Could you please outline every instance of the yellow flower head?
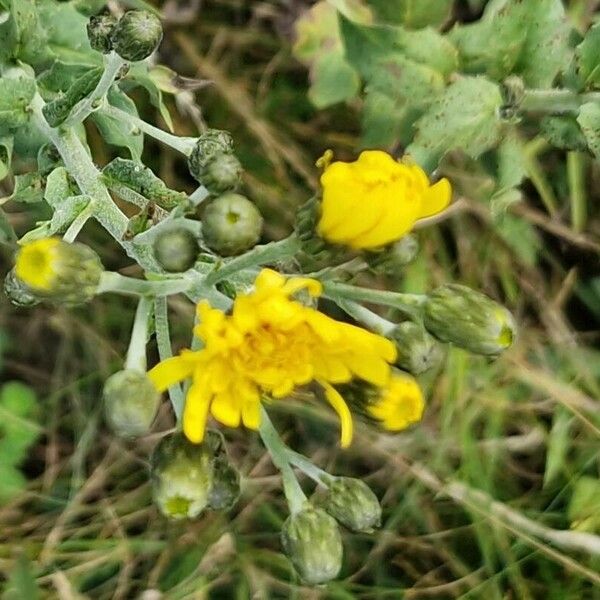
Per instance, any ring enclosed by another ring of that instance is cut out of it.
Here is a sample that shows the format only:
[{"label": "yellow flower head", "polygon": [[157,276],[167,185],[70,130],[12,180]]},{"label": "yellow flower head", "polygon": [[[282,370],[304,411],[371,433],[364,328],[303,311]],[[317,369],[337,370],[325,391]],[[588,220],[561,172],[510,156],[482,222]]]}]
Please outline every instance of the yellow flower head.
[{"label": "yellow flower head", "polygon": [[17,254],[15,268],[16,277],[27,286],[33,290],[41,292],[46,292],[51,289],[55,280],[57,273],[57,263],[60,259],[59,247],[61,243],[60,238],[43,238],[24,245]]},{"label": "yellow flower head", "polygon": [[349,246],[355,249],[374,249],[398,240],[412,229],[417,220],[439,213],[447,207],[451,199],[451,185],[445,178],[431,186],[426,174],[419,166],[396,161],[387,153],[380,151],[363,151],[356,162],[347,163],[338,161],[327,165],[321,177],[323,191],[321,216],[317,232],[329,242]]},{"label": "yellow flower head", "polygon": [[286,278],[271,270],[265,269],[257,276],[253,292],[236,297],[231,314],[227,315],[204,302],[198,305],[199,324],[194,334],[202,340],[204,347],[198,351],[185,350],[178,356],[165,360],[150,371],[149,376],[159,390],[163,391],[175,383],[191,377],[193,381],[187,396],[183,419],[184,432],[191,442],[202,442],[208,413],[226,426],[237,427],[242,423],[253,430],[260,426],[260,404],[263,394],[277,399],[287,396],[298,386],[315,380],[322,385],[328,400],[341,417],[341,441],[343,446],[348,446],[352,438],[352,419],[347,405],[332,385],[347,382],[357,377],[378,387],[387,386],[391,373],[390,364],[397,358],[394,344],[385,338],[349,324],[339,322],[291,298],[296,293],[304,289],[313,297],[322,293],[319,281],[303,278]]},{"label": "yellow flower head", "polygon": [[422,392],[415,378],[405,373],[394,373],[386,387],[380,390],[378,396],[367,407],[367,411],[370,416],[381,422],[382,426],[389,431],[400,431],[417,422],[422,418],[424,403]]}]

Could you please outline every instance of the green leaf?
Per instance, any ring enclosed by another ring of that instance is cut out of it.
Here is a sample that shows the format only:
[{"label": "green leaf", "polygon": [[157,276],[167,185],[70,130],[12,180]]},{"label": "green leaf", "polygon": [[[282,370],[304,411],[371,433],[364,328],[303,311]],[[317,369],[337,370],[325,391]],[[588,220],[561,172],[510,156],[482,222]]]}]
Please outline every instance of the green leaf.
[{"label": "green leaf", "polygon": [[163,91],[158,83],[166,76],[174,77],[176,74],[168,68],[161,65],[151,67],[145,62],[131,63],[130,69],[127,74],[127,79],[121,85],[131,81],[136,85],[143,87],[148,93],[151,102],[159,111],[161,116],[172,133],[173,131],[173,124],[171,116],[168,109],[163,100]]},{"label": "green leaf", "polygon": [[483,77],[463,77],[448,87],[441,96],[435,99],[431,107],[416,123],[416,134],[413,142],[406,151],[426,169],[433,169],[445,153],[453,149],[461,149],[469,156],[475,158],[498,143],[501,135],[501,122],[499,118],[499,110],[503,102],[499,87]]},{"label": "green leaf", "polygon": [[517,203],[522,199],[522,194],[517,188],[527,176],[525,150],[524,143],[514,128],[506,134],[498,149],[497,156],[498,165],[497,174],[497,186],[490,200],[491,213],[496,217],[504,214],[510,205]]},{"label": "green leaf", "polygon": [[23,126],[29,121],[29,115],[27,109],[35,93],[36,89],[35,80],[30,77],[25,71],[19,68],[13,68],[5,71],[0,79],[0,133],[4,134]]},{"label": "green leaf", "polygon": [[[92,113],[92,118],[105,141],[110,144],[128,149],[132,159],[140,161],[143,150],[143,135],[137,128],[133,128],[128,124],[110,116],[102,109]],[[107,97],[109,104],[126,112],[137,117],[138,115],[135,103],[123,92],[114,84],[109,91]]]},{"label": "green leaf", "polygon": [[592,477],[585,476],[578,479],[574,486],[573,492],[568,509],[568,513],[572,529],[585,532],[600,533],[600,480]]},{"label": "green leaf", "polygon": [[34,203],[39,202],[43,199],[44,189],[44,181],[42,176],[37,172],[32,172],[15,176],[15,181],[13,193],[9,199],[16,202],[29,203]]},{"label": "green leaf", "polygon": [[545,488],[554,481],[559,474],[564,470],[571,440],[571,427],[573,419],[571,413],[567,411],[564,407],[558,406],[553,417],[551,429],[548,437],[543,486]]},{"label": "green leaf", "polygon": [[337,13],[334,7],[323,0],[314,6],[296,21],[296,42],[293,48],[294,55],[310,68],[309,74],[311,83],[308,96],[315,106],[321,108],[353,98],[357,95],[360,82],[357,74],[344,57],[344,52],[340,34]]},{"label": "green leaf", "polygon": [[0,138],[0,181],[4,179],[10,171],[12,157],[13,145],[14,141],[12,136],[5,136]]},{"label": "green leaf", "polygon": [[596,103],[587,103],[581,106],[577,121],[586,140],[589,148],[596,158],[600,160],[600,104]]},{"label": "green leaf", "polygon": [[[74,81],[81,77],[90,71],[90,65],[83,63],[67,63],[61,60],[55,60],[50,68],[42,72],[37,79],[39,87],[41,88],[42,96],[47,100],[54,98],[54,95],[61,92],[66,93],[72,85]],[[51,92],[49,94],[43,92]]]},{"label": "green leaf", "polygon": [[578,71],[584,82],[585,87],[594,88],[600,86],[600,23],[595,23],[587,32],[583,40],[576,48],[576,62]]},{"label": "green leaf", "polygon": [[396,101],[386,94],[374,89],[367,88],[362,113],[362,132],[361,146],[366,148],[391,147],[401,135],[402,125],[407,115],[407,109],[403,104],[398,105]]},{"label": "green leaf", "polygon": [[333,7],[348,19],[360,23],[370,23],[373,19],[373,15],[371,10],[363,0],[327,0],[329,4]]},{"label": "green leaf", "polygon": [[369,0],[368,4],[374,10],[376,21],[392,23],[402,24],[408,28],[415,29],[420,29],[427,26],[439,27],[447,20],[450,15],[454,0]]},{"label": "green leaf", "polygon": [[[508,214],[503,214],[494,222],[494,229],[525,265],[534,266],[537,264],[539,253],[543,247],[542,242],[536,229],[527,220]],[[513,192],[517,192],[517,190],[510,190],[505,193]]]},{"label": "green leaf", "polygon": [[21,554],[17,559],[10,570],[10,575],[5,588],[2,594],[2,600],[37,600],[40,598],[39,589],[36,582],[31,563],[27,558],[25,554]]},{"label": "green leaf", "polygon": [[19,43],[17,57],[23,61],[33,65],[37,65],[42,63],[49,58],[50,54],[47,43],[47,36],[42,24],[42,20],[39,14],[38,5],[34,0],[12,0],[12,12],[18,29]]},{"label": "green leaf", "polygon": [[542,135],[554,146],[561,149],[568,150],[583,151],[587,149],[587,143],[575,116],[571,115],[553,115],[542,119],[540,124]]},{"label": "green leaf", "polygon": [[44,199],[54,210],[67,198],[74,195],[76,191],[70,179],[66,168],[59,166],[54,169],[48,176],[46,182],[46,188],[44,194]]},{"label": "green leaf", "polygon": [[10,224],[7,217],[5,212],[0,208],[0,243],[13,243],[17,241],[17,237],[12,226]]}]

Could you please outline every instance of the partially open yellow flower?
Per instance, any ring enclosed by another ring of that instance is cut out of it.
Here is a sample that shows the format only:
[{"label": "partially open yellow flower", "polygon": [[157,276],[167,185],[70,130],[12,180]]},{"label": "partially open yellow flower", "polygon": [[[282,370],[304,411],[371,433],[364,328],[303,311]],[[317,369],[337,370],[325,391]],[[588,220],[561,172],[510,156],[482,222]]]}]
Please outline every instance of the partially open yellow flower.
[{"label": "partially open yellow flower", "polygon": [[59,260],[59,247],[61,243],[60,239],[52,237],[37,240],[33,242],[26,244],[21,248],[16,258],[15,273],[19,280],[33,290],[44,292],[50,291],[57,274],[57,262]]},{"label": "partially open yellow flower", "polygon": [[421,420],[424,408],[424,402],[421,389],[415,378],[405,373],[393,373],[389,383],[385,388],[381,389],[376,399],[367,406],[367,411],[369,415],[379,421],[384,428],[390,431],[400,431]]},{"label": "partially open yellow flower", "polygon": [[303,278],[285,278],[272,270],[264,269],[257,277],[253,292],[236,297],[231,315],[227,315],[203,302],[198,305],[199,324],[193,333],[203,341],[204,347],[198,351],[185,350],[178,356],[163,361],[149,372],[149,377],[161,392],[178,382],[191,377],[193,381],[187,396],[183,419],[184,432],[191,442],[202,442],[209,410],[215,419],[228,426],[236,427],[243,423],[247,428],[256,429],[260,426],[260,402],[264,394],[276,399],[288,396],[297,386],[316,381],[322,385],[327,399],[340,416],[342,446],[350,445],[352,437],[352,419],[346,403],[332,385],[347,382],[356,377],[378,387],[386,387],[391,375],[390,364],[397,358],[394,344],[385,338],[355,326],[337,321],[291,298],[296,293],[304,289],[313,297],[322,293],[319,281]]},{"label": "partially open yellow flower", "polygon": [[442,211],[449,205],[452,191],[449,181],[444,178],[431,186],[426,174],[418,165],[399,162],[383,151],[363,151],[356,162],[347,163],[338,161],[327,165],[321,177],[323,191],[321,216],[318,226],[318,234],[329,242],[349,246],[355,249],[374,249],[398,240],[412,229],[417,220],[434,215]]}]

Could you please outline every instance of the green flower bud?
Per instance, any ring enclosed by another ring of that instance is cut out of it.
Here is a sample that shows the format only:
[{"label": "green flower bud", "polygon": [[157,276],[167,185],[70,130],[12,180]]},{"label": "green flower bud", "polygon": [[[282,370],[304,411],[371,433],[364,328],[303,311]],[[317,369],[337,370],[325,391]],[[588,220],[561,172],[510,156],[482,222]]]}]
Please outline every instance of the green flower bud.
[{"label": "green flower bud", "polygon": [[160,401],[160,395],[148,377],[144,372],[131,369],[127,369],[118,372],[109,377],[105,383],[103,393],[105,418],[114,433],[122,437],[135,437],[148,433],[156,415]]},{"label": "green flower bud", "polygon": [[99,257],[91,248],[79,243],[68,243],[53,237],[36,240],[23,245],[17,254],[15,266],[15,276],[30,292],[34,297],[64,304],[77,304],[89,301],[96,293],[103,270]]},{"label": "green flower bud", "polygon": [[370,251],[364,253],[364,258],[372,269],[376,272],[383,275],[392,275],[396,274],[405,266],[411,263],[417,256],[419,249],[419,243],[414,235],[406,235],[396,242],[387,246],[379,251]]},{"label": "green flower bud", "polygon": [[199,245],[197,239],[191,231],[181,228],[167,230],[160,234],[155,240],[153,248],[155,257],[158,263],[168,272],[181,272],[186,271],[192,267],[195,263],[199,252]]},{"label": "green flower bud", "polygon": [[90,17],[87,26],[87,33],[90,44],[93,49],[103,54],[108,54],[112,49],[112,43],[111,38],[112,32],[117,22],[116,18],[108,14]]},{"label": "green flower bud", "polygon": [[242,253],[256,245],[260,238],[263,222],[262,216],[254,204],[244,196],[234,193],[227,193],[213,200],[205,210],[202,221],[202,232],[204,240],[208,247],[224,257]]},{"label": "green flower bud", "polygon": [[158,17],[149,11],[139,10],[131,10],[123,15],[114,28],[111,37],[114,50],[124,59],[130,61],[141,61],[148,57],[156,50],[162,39],[163,35],[162,25]]},{"label": "green flower bud", "polygon": [[210,443],[194,444],[188,441],[182,433],[176,433],[166,437],[159,443],[152,456],[152,484],[154,501],[163,515],[172,519],[194,518],[200,515],[209,504],[213,482],[213,461],[214,453]]},{"label": "green flower bud", "polygon": [[398,354],[396,365],[405,370],[416,375],[420,374],[439,364],[443,356],[443,349],[433,336],[431,336],[423,326],[410,321],[405,321],[392,330],[389,337],[395,342]]},{"label": "green flower bud", "polygon": [[32,295],[29,289],[17,278],[13,269],[8,272],[4,281],[4,292],[11,302],[14,305],[22,307],[30,307],[39,303],[39,299]]},{"label": "green flower bud", "polygon": [[424,305],[424,323],[426,328],[440,340],[451,343],[477,354],[490,355],[497,355],[511,345],[516,334],[516,325],[512,314],[504,307],[483,294],[462,285],[454,284],[447,284],[433,291],[428,297]]},{"label": "green flower bud", "polygon": [[343,552],[342,541],[338,525],[334,518],[321,509],[308,505],[304,509],[288,518],[284,523],[281,534],[282,545],[285,553],[291,561],[301,578],[308,584],[313,585],[327,582],[337,577],[341,568]]},{"label": "green flower bud", "polygon": [[346,477],[340,477],[333,481],[321,501],[321,506],[332,516],[341,523],[353,531],[366,532],[372,532],[374,528],[379,526],[381,522],[381,507],[376,496],[366,483],[358,479]]},{"label": "green flower bud", "polygon": [[210,508],[217,510],[229,510],[235,505],[240,495],[240,476],[238,471],[231,464],[225,455],[215,458],[213,465],[213,483],[210,494],[209,501]]},{"label": "green flower bud", "polygon": [[213,194],[215,195],[234,190],[240,185],[243,169],[237,157],[233,154],[225,154],[208,165],[202,180],[203,185]]}]

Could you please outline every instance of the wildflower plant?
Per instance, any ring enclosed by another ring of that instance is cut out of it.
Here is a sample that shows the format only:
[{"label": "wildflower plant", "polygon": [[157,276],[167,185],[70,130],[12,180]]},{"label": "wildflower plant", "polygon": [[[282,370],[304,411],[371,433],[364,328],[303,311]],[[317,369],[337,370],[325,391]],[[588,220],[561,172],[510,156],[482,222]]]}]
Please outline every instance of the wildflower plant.
[{"label": "wildflower plant", "polygon": [[[477,291],[458,285],[447,285],[428,294],[411,294],[360,285],[365,270],[400,270],[417,252],[409,232],[423,219],[442,213],[452,201],[451,182],[423,170],[432,166],[420,151],[398,158],[380,150],[366,150],[352,162],[336,161],[329,151],[317,162],[321,186],[298,212],[295,231],[282,241],[260,244],[264,219],[253,202],[241,194],[243,170],[229,132],[209,128],[195,137],[179,137],[141,119],[129,91],[142,86],[170,124],[157,69],[148,60],[164,35],[158,15],[146,10],[103,12],[72,2],[14,0],[3,8],[0,31],[5,38],[0,55],[0,141],[3,175],[7,175],[12,154],[19,155],[24,134],[35,136],[37,169],[15,177],[14,201],[48,203],[53,216],[18,237],[4,218],[3,239],[14,248],[15,266],[6,276],[5,291],[21,307],[43,302],[59,305],[83,304],[100,294],[122,294],[139,298],[128,351],[121,369],[105,381],[104,394],[106,421],[116,435],[132,438],[149,433],[159,405],[159,393],[168,393],[178,431],[165,434],[151,459],[154,500],[167,519],[195,518],[207,510],[227,510],[238,500],[241,480],[227,453],[222,435],[212,427],[241,427],[258,432],[281,475],[290,514],[282,529],[282,546],[305,582],[318,585],[339,575],[343,549],[337,522],[357,531],[371,531],[380,523],[381,509],[372,491],[360,480],[328,474],[285,445],[270,420],[269,409],[304,387],[329,404],[340,420],[340,446],[349,447],[355,435],[355,420],[365,420],[383,431],[398,432],[418,423],[427,407],[417,376],[440,363],[446,342],[483,355],[496,356],[512,344],[516,325],[509,311]],[[192,194],[171,189],[141,161],[145,137],[151,137],[181,153],[199,186]],[[96,220],[144,275],[140,279],[105,270],[95,250],[76,241],[86,222]],[[181,294],[198,306],[190,348],[172,356],[167,298]],[[90,151],[83,123],[92,119],[105,142],[127,153],[100,167]],[[294,468],[315,479],[323,493],[307,500]],[[348,317],[343,321],[324,313],[323,298],[337,305]],[[147,365],[146,346],[155,337],[160,357],[158,364]],[[384,319],[373,306],[392,308],[402,321]],[[67,37],[59,35],[66,22],[72,29]]]}]

